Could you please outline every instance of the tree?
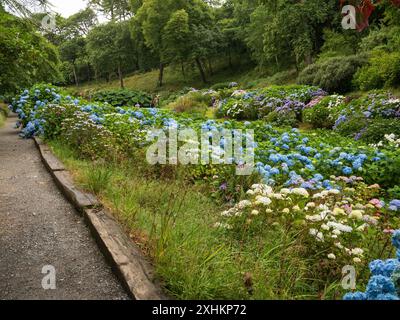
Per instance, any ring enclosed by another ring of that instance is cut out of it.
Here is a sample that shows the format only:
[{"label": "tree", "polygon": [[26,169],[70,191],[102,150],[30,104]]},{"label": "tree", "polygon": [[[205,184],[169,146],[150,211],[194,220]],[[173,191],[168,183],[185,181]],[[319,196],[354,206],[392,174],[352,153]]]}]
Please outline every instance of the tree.
[{"label": "tree", "polygon": [[61,77],[59,70],[59,60],[58,53],[55,47],[51,44],[42,36],[36,32],[32,24],[27,21],[9,14],[0,9],[0,87],[2,92],[14,92],[22,87],[32,85],[36,82],[56,82],[60,81]]},{"label": "tree", "polygon": [[89,7],[69,17],[68,18],[65,24],[65,28],[66,28],[76,35],[82,35],[86,36],[92,28],[96,25],[98,21],[96,13]]},{"label": "tree", "polygon": [[125,21],[131,17],[131,8],[129,0],[89,0],[89,4],[104,15],[111,21]]},{"label": "tree", "polygon": [[[146,44],[159,58],[160,63],[159,70],[159,86],[163,86],[163,72],[166,64],[180,60],[194,60],[199,69],[200,74],[204,82],[207,81],[201,59],[207,57],[212,50],[216,33],[216,28],[211,9],[206,3],[201,0],[144,0],[142,5],[138,11],[134,18],[141,27]],[[181,30],[174,29],[175,27],[183,28]]]},{"label": "tree", "polygon": [[48,0],[30,0],[32,1],[24,0],[0,0],[0,11],[4,11],[4,9],[6,9],[12,13],[22,15],[26,17],[30,15],[31,15],[31,10],[28,8],[36,7],[40,7],[45,8],[48,4]]},{"label": "tree", "polygon": [[76,86],[79,86],[79,81],[77,73],[77,63],[78,59],[84,55],[85,45],[85,39],[82,37],[77,37],[64,41],[60,47],[60,51],[62,60],[69,62],[72,68],[74,79]]},{"label": "tree", "polygon": [[172,14],[170,19],[164,28],[162,38],[162,42],[164,47],[162,48],[163,60],[182,64],[182,70],[184,74],[183,62],[187,59],[189,47],[188,46],[190,39],[189,16],[186,11],[183,9],[177,11]]},{"label": "tree", "polygon": [[86,46],[90,61],[97,71],[102,70],[108,73],[108,75],[116,71],[119,79],[121,88],[124,88],[124,74],[127,70],[132,69],[137,65],[136,56],[136,49],[131,36],[128,22],[110,22],[110,23],[98,26],[92,29],[87,38],[87,46]]},{"label": "tree", "polygon": [[[319,0],[297,1],[273,0],[275,1],[262,1],[258,2],[247,0],[233,0],[238,7],[235,12],[236,18],[244,24],[244,32],[242,35],[248,46],[252,51],[254,59],[262,66],[274,64],[278,67],[294,64],[299,67],[303,64],[310,64],[313,58],[319,51],[323,43],[323,28],[331,26],[335,22],[338,15],[338,5],[336,0],[321,1]],[[243,18],[238,16],[238,14],[246,16],[243,12],[249,12],[251,10],[249,23]]]}]

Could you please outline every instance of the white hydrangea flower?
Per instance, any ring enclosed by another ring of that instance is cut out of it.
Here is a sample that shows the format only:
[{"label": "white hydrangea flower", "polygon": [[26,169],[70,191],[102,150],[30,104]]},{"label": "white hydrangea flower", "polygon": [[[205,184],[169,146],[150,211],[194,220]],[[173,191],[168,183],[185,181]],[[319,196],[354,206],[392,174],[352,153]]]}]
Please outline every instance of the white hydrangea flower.
[{"label": "white hydrangea flower", "polygon": [[337,207],[333,209],[332,214],[336,216],[339,215],[345,215],[345,213],[344,209],[338,208]]},{"label": "white hydrangea flower", "polygon": [[340,242],[336,242],[335,245],[337,248],[341,249],[345,248],[343,246]]},{"label": "white hydrangea flower", "polygon": [[291,193],[294,194],[302,196],[306,198],[308,198],[310,196],[308,192],[305,188],[296,188],[292,189]]},{"label": "white hydrangea flower", "polygon": [[363,218],[364,211],[360,210],[354,210],[350,213],[349,218],[358,220],[362,220]]},{"label": "white hydrangea flower", "polygon": [[251,201],[247,200],[242,200],[244,201],[240,201],[237,206],[239,209],[243,209],[252,205]]},{"label": "white hydrangea flower", "polygon": [[283,194],[285,194],[286,195],[291,193],[290,189],[286,188],[282,188],[284,189],[281,189],[280,193]]},{"label": "white hydrangea flower", "polygon": [[322,224],[321,227],[323,230],[328,231],[330,230],[330,227],[326,224]]},{"label": "white hydrangea flower", "polygon": [[318,230],[312,228],[312,229],[309,230],[309,234],[312,236],[316,236],[318,232]]},{"label": "white hydrangea flower", "polygon": [[328,258],[332,260],[336,260],[336,256],[332,253],[330,253],[329,255],[328,253]]},{"label": "white hydrangea flower", "polygon": [[315,208],[316,206],[317,205],[313,202],[309,202],[308,204],[307,202],[306,208]]},{"label": "white hydrangea flower", "polygon": [[318,232],[316,236],[317,241],[322,242],[324,242],[325,238],[324,240],[324,236],[322,232]]},{"label": "white hydrangea flower", "polygon": [[315,215],[309,216],[311,215],[306,215],[305,219],[312,222],[319,222],[323,220],[321,216],[322,215]]},{"label": "white hydrangea flower", "polygon": [[363,232],[368,225],[364,223],[365,224],[363,224],[356,229],[358,231]]},{"label": "white hydrangea flower", "polygon": [[278,193],[274,193],[270,195],[272,198],[279,200],[283,200],[284,198],[282,194]]},{"label": "white hydrangea flower", "polygon": [[269,197],[261,196],[257,196],[256,199],[256,204],[264,205],[267,206],[271,204],[272,203],[271,199],[267,198]]},{"label": "white hydrangea flower", "polygon": [[329,226],[333,228],[334,230],[333,232],[337,231],[336,230],[341,232],[345,232],[349,233],[353,231],[353,228],[349,226],[345,225],[341,223],[339,223],[332,221],[330,221],[326,224]]},{"label": "white hydrangea flower", "polygon": [[360,258],[356,257],[354,259],[353,257],[353,262],[356,263],[361,263],[362,261]]},{"label": "white hydrangea flower", "polygon": [[351,250],[351,255],[360,256],[362,256],[364,252],[364,250],[360,248],[355,248]]}]

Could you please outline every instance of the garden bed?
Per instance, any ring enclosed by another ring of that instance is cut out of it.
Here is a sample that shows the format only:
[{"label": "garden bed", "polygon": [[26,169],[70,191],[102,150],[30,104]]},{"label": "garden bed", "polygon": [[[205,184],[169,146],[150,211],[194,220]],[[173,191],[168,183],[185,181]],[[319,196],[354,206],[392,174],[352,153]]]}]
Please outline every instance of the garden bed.
[{"label": "garden bed", "polygon": [[[232,87],[232,88],[189,93],[191,98],[215,107],[222,120],[206,120],[203,115],[179,108],[179,97],[174,106],[175,112],[170,110],[117,107],[100,103],[88,103],[65,95],[57,88],[39,86],[25,92],[13,102],[13,108],[19,115],[24,136],[42,135],[50,144],[59,157],[75,172],[77,181],[88,190],[98,195],[105,206],[109,208],[129,230],[131,237],[154,262],[157,274],[170,294],[180,299],[340,299],[346,291],[341,285],[343,266],[351,265],[357,270],[357,288],[364,289],[370,276],[369,261],[377,259],[386,259],[396,256],[390,240],[397,246],[400,204],[399,197],[399,142],[396,136],[381,130],[382,141],[375,145],[355,139],[352,134],[339,134],[327,129],[301,131],[297,128],[308,110],[334,109],[327,117],[339,110],[338,115],[354,109],[348,102],[329,103],[337,97],[322,98],[327,94],[314,87],[275,87],[252,94]],[[147,132],[153,128],[166,129],[186,127],[209,131],[211,135],[223,129],[254,130],[256,164],[252,175],[245,177],[235,175],[236,165],[150,165],[146,162]],[[381,119],[387,110],[397,110],[397,102],[390,98],[391,106],[373,109],[369,118]],[[392,274],[399,264],[398,259],[381,263]],[[251,118],[233,117],[252,120],[244,122],[229,118],[234,114],[250,114]],[[239,103],[246,104],[247,113],[231,113],[231,107],[237,111]],[[318,127],[312,120],[321,118],[308,115],[311,125]],[[397,113],[392,113],[389,121],[398,121]],[[364,101],[359,101],[360,113],[364,112]],[[288,113],[290,121],[279,123]],[[294,127],[276,127],[277,123]],[[396,292],[383,292],[392,296]]]}]

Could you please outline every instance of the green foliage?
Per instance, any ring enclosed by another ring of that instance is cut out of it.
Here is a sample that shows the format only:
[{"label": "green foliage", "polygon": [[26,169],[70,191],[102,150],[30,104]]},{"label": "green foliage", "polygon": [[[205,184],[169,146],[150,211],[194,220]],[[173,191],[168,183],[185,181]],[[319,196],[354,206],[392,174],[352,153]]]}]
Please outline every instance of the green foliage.
[{"label": "green foliage", "polygon": [[0,102],[0,126],[1,128],[4,124],[5,120],[8,115],[8,112],[7,107]]},{"label": "green foliage", "polygon": [[331,93],[343,93],[351,91],[353,87],[352,83],[353,77],[359,68],[365,64],[367,60],[362,56],[355,55],[351,56],[345,56],[329,58],[306,67],[299,75],[297,83],[318,86]]},{"label": "green foliage", "polygon": [[318,61],[320,62],[328,58],[340,56],[341,57],[346,56],[350,56],[356,54],[357,45],[356,45],[359,41],[360,35],[353,33],[343,32],[339,33],[334,31],[330,29],[325,29],[323,37],[324,38],[324,42],[321,48],[321,53],[319,54]]},{"label": "green foliage", "polygon": [[89,114],[78,111],[75,111],[73,115],[73,116],[64,120],[62,124],[60,139],[73,148],[79,155],[83,159],[97,160],[100,159],[110,160],[118,157],[118,150],[116,147],[115,138],[109,130],[97,124],[89,118]]},{"label": "green foliage", "polygon": [[122,89],[118,90],[102,90],[95,93],[92,97],[93,100],[101,102],[106,102],[110,104],[115,107],[130,106],[130,107],[137,106],[141,107],[148,108],[152,106],[152,97],[148,94],[141,91],[137,91]]},{"label": "green foliage", "polygon": [[366,37],[362,38],[360,44],[359,43],[360,50],[364,52],[368,52],[374,50],[385,50],[390,52],[397,51],[400,45],[400,26],[390,25],[392,26],[382,26],[379,28],[373,28]]},{"label": "green foliage", "polygon": [[389,194],[389,197],[392,199],[400,199],[400,185],[396,186],[395,187],[388,190]]},{"label": "green foliage", "polygon": [[216,117],[225,117],[240,120],[251,120],[264,119],[272,123],[279,125],[290,125],[297,126],[302,117],[302,112],[306,105],[316,96],[326,94],[323,91],[315,87],[295,85],[289,86],[272,86],[262,89],[246,91],[244,90],[236,90],[227,97],[220,95],[220,100],[219,107],[216,112]]},{"label": "green foliage", "polygon": [[272,64],[279,68],[281,65],[296,64],[298,67],[304,63],[310,63],[311,58],[319,49],[317,39],[319,31],[327,21],[332,21],[334,16],[337,12],[337,1],[326,1],[322,2],[317,0],[307,1],[303,1],[294,3],[286,1],[278,0],[256,6],[250,17],[250,22],[247,27],[247,36],[246,40],[248,45],[251,49],[255,58],[260,65]]},{"label": "green foliage", "polygon": [[375,119],[370,121],[363,132],[362,131],[361,139],[365,140],[365,141],[373,143],[377,143],[383,140],[385,135],[390,134],[394,134],[400,137],[400,128],[398,119]]},{"label": "green foliage", "polygon": [[265,118],[266,121],[278,126],[297,127],[299,122],[298,119],[298,114],[293,110],[286,112],[279,112],[274,110],[274,111],[268,113]]},{"label": "green foliage", "polygon": [[368,90],[392,87],[400,85],[400,52],[389,53],[385,51],[379,50],[377,51],[373,51],[367,65],[363,67],[355,74],[354,83],[362,90]]},{"label": "green foliage", "polygon": [[[125,225],[136,242],[142,245],[154,262],[157,274],[174,297],[181,298],[229,299],[304,298],[339,298],[343,292],[336,285],[343,265],[354,263],[357,267],[359,281],[363,286],[367,278],[364,270],[370,260],[390,253],[385,246],[390,236],[382,230],[398,225],[398,217],[386,207],[379,209],[371,204],[386,199],[386,190],[372,184],[378,183],[396,193],[400,167],[397,137],[385,137],[391,143],[370,146],[339,135],[329,130],[321,130],[302,133],[296,129],[273,128],[264,121],[245,122],[208,120],[158,109],[114,108],[107,104],[72,105],[64,95],[59,96],[49,88],[43,87],[44,93],[32,91],[23,95],[16,104],[28,98],[26,113],[30,121],[41,120],[52,113],[45,131],[57,130],[59,123],[50,121],[57,118],[57,112],[64,108],[72,110],[67,119],[62,122],[56,145],[57,152],[65,157],[83,186],[100,195],[104,205],[110,208]],[[211,130],[226,129],[254,129],[256,146],[255,152],[257,172],[248,177],[236,175],[234,165],[150,165],[144,160],[148,142],[146,136],[147,130],[166,127],[166,123],[192,128],[198,132],[205,127]],[[343,103],[341,99],[331,97],[315,102],[323,93],[318,88],[298,86],[276,87],[253,91],[231,90],[190,92],[186,94],[193,102],[209,103],[213,97],[227,96],[237,103],[260,103],[257,107],[265,112],[266,118],[275,116],[276,110],[268,110],[267,103],[284,99],[283,114],[272,121],[298,120],[297,108],[287,109],[288,102],[295,100],[311,108],[319,103],[326,109],[334,110]],[[348,116],[361,115],[367,120],[394,119],[400,103],[389,94],[375,92],[350,102],[339,114]],[[55,96],[61,106],[54,106],[50,103],[35,110],[32,104],[36,99]],[[341,232],[332,222],[341,223],[346,232]],[[267,179],[274,187],[262,183],[260,179]],[[353,171],[349,174],[342,172],[348,166]],[[321,219],[321,207],[328,219]],[[339,240],[343,247],[336,245]]]},{"label": "green foliage", "polygon": [[331,129],[334,125],[341,111],[344,107],[345,97],[341,96],[328,96],[319,101],[316,105],[308,106],[303,112],[303,121],[311,124],[315,128],[324,128]]},{"label": "green foliage", "polygon": [[116,23],[110,22],[111,23],[95,26],[87,36],[87,42],[86,51],[87,49],[89,59],[98,73],[105,73],[110,74],[113,72],[117,72],[121,88],[123,88],[124,84],[123,80],[125,72],[130,69],[135,62],[135,56],[136,48],[135,43],[131,37],[129,26],[127,22]]},{"label": "green foliage", "polygon": [[187,94],[180,97],[174,102],[168,105],[167,108],[172,109],[179,113],[190,113],[199,114],[204,116],[209,106],[210,107],[212,103],[212,99],[211,95],[200,92],[191,92]]},{"label": "green foliage", "polygon": [[209,87],[211,88],[209,89],[216,90],[228,89],[232,87],[232,83],[230,82],[221,82],[223,83],[218,83],[213,85],[213,86]]},{"label": "green foliage", "polygon": [[357,139],[362,139],[371,143],[376,143],[383,139],[385,134],[399,133],[398,117],[400,108],[400,100],[394,97],[388,92],[373,91],[357,99],[351,101],[342,109],[336,121],[334,129],[338,132],[346,136],[351,136]]},{"label": "green foliage", "polygon": [[60,78],[60,74],[58,69],[59,61],[57,50],[43,37],[35,31],[31,24],[17,17],[11,15],[0,10],[0,93],[12,93],[26,86],[30,86],[37,82],[57,82]]}]

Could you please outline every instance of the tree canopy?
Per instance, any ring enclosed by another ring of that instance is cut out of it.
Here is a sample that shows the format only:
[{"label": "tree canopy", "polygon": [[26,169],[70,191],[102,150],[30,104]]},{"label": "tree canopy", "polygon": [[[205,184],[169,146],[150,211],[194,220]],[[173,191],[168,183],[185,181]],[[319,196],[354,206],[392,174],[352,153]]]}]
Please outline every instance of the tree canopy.
[{"label": "tree canopy", "polygon": [[[4,0],[0,2],[2,10],[2,41],[4,49],[1,53],[2,61],[10,60],[16,50],[23,61],[20,65],[29,64],[34,51],[37,56],[30,62],[36,67],[21,75],[21,86],[30,78],[42,76],[53,81],[58,81],[61,70],[64,83],[79,83],[90,80],[119,78],[122,88],[124,84],[124,76],[132,72],[140,72],[158,68],[160,73],[158,84],[162,87],[164,80],[164,70],[167,65],[179,66],[184,74],[187,68],[196,68],[201,79],[206,83],[213,72],[213,65],[222,61],[234,70],[239,63],[248,65],[269,74],[293,68],[299,72],[308,66],[319,61],[334,57],[354,55],[371,52],[377,48],[391,52],[399,50],[400,5],[397,0],[381,0],[374,5],[368,0],[323,0],[291,1],[283,0],[227,0],[223,1],[189,0],[89,0],[89,7],[67,18],[56,15],[56,27],[51,31],[41,28],[41,21],[46,13],[33,14],[29,17],[18,18],[4,12],[4,8],[11,7],[10,3],[14,3],[14,9],[24,4],[22,0]],[[352,4],[357,6],[357,30],[345,30],[342,25],[341,5]],[[97,13],[104,15],[109,20],[99,24]],[[8,71],[19,66],[10,66],[5,62],[1,67]],[[41,72],[46,69],[53,70],[51,75]],[[366,13],[363,4],[372,9]],[[14,38],[19,31],[24,37]],[[14,86],[7,84],[8,90]],[[8,26],[6,21],[13,21]]]}]

